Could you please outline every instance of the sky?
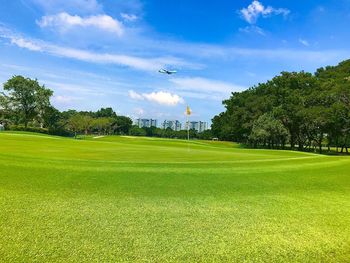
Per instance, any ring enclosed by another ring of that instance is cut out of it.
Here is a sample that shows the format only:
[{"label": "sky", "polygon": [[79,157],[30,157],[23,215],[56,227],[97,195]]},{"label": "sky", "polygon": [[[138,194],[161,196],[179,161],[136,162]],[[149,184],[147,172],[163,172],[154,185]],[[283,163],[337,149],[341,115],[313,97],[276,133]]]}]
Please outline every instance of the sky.
[{"label": "sky", "polygon": [[[350,0],[278,0],[240,1],[225,0],[209,1],[187,0],[167,1],[159,0],[0,0],[0,82],[3,83],[14,75],[21,75],[32,78],[37,78],[39,82],[55,92],[51,103],[59,109],[96,110],[102,107],[111,107],[119,114],[134,118],[177,119],[184,122],[186,105],[192,109],[192,120],[209,121],[223,110],[222,100],[229,98],[231,92],[242,91],[259,83],[264,82],[283,71],[304,71],[314,72],[317,68],[329,65],[335,65],[341,61],[350,58]],[[161,68],[177,70],[177,74],[169,75],[158,73]]]}]

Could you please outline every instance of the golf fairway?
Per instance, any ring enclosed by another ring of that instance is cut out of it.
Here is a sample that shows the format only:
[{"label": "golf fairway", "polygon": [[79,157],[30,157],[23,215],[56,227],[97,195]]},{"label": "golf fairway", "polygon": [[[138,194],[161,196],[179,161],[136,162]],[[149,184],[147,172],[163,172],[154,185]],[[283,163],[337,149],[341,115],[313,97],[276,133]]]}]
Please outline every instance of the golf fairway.
[{"label": "golf fairway", "polygon": [[238,262],[350,262],[350,156],[330,156],[288,151],[243,149],[234,143],[156,139],[112,136],[80,140],[27,133],[4,133],[0,134],[0,261],[7,262]]}]

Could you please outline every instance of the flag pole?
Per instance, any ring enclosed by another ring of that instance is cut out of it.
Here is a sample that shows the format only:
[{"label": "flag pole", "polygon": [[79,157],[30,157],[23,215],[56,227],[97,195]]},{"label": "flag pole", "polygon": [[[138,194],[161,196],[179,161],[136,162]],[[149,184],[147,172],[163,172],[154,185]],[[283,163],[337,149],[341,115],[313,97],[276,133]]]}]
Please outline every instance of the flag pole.
[{"label": "flag pole", "polygon": [[190,109],[188,105],[186,109],[187,126],[187,149],[188,153],[190,151],[189,146],[190,148],[189,144],[190,136],[190,131],[189,133],[190,129],[189,130],[190,126],[189,121]]},{"label": "flag pole", "polygon": [[189,129],[190,131],[189,126],[190,125],[189,122],[190,109],[188,105],[186,109],[187,123],[187,139],[189,142],[190,136]]},{"label": "flag pole", "polygon": [[188,117],[188,113],[186,116],[187,116],[187,139],[189,142],[190,138],[190,122]]}]

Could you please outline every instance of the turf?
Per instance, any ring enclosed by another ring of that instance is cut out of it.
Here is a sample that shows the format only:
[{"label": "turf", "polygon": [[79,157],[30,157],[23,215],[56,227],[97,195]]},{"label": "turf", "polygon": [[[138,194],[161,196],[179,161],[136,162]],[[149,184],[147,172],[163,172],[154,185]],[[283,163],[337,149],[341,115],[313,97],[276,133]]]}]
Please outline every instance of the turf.
[{"label": "turf", "polygon": [[232,143],[152,139],[129,137],[107,137],[81,140],[22,133],[0,133],[0,261],[11,262],[213,262],[350,262],[350,158],[346,156],[328,156],[287,151],[253,150],[243,149]]}]

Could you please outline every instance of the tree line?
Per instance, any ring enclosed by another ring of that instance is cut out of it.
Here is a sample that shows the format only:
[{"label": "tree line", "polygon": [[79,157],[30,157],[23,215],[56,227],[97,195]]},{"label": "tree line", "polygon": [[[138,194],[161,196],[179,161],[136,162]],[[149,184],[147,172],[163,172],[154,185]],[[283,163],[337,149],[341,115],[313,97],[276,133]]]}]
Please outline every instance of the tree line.
[{"label": "tree line", "polygon": [[124,116],[118,116],[112,108],[102,108],[96,112],[90,111],[82,111],[70,110],[61,112],[51,104],[50,99],[53,95],[53,91],[40,84],[35,78],[35,80],[21,76],[14,76],[3,85],[3,92],[0,93],[0,123],[4,124],[6,129],[38,132],[58,135],[71,136],[81,134],[128,134],[132,126],[132,120]]},{"label": "tree line", "polygon": [[[130,130],[130,135],[136,136],[140,136],[155,137],[162,138],[183,139],[187,139],[188,134],[188,130],[184,130],[176,131],[170,128],[162,129],[157,127],[151,126],[153,127],[143,127],[141,128],[137,126],[133,126]],[[189,129],[189,138],[194,139],[211,140],[213,136],[212,135],[211,130],[206,130],[200,133],[196,130],[195,129],[191,129],[190,131]]]},{"label": "tree line", "polygon": [[212,123],[212,133],[220,139],[239,142],[255,147],[278,148],[286,148],[297,149],[301,151],[313,151],[317,149],[320,153],[326,146],[330,152],[331,147],[335,147],[337,152],[347,151],[350,144],[350,59],[335,66],[329,66],[319,69],[313,74],[306,72],[283,72],[279,75],[264,83],[260,83],[242,92],[234,92],[229,99],[223,101],[226,110],[213,118]]},{"label": "tree line", "polygon": [[[3,85],[3,92],[0,92],[0,123],[5,125],[6,129],[11,130],[30,131],[65,136],[76,136],[81,134],[88,135],[86,134],[109,135],[113,134],[124,135],[187,139],[187,131],[174,131],[169,128],[164,130],[156,127],[147,127],[139,128],[138,126],[132,125],[132,121],[129,117],[117,115],[111,107],[103,108],[97,111],[83,111],[69,110],[61,112],[51,104],[50,99],[53,95],[53,91],[40,84],[35,78],[35,80],[21,76],[14,76]],[[211,135],[210,131],[199,133],[194,130],[190,130],[190,138],[211,139]]]}]

